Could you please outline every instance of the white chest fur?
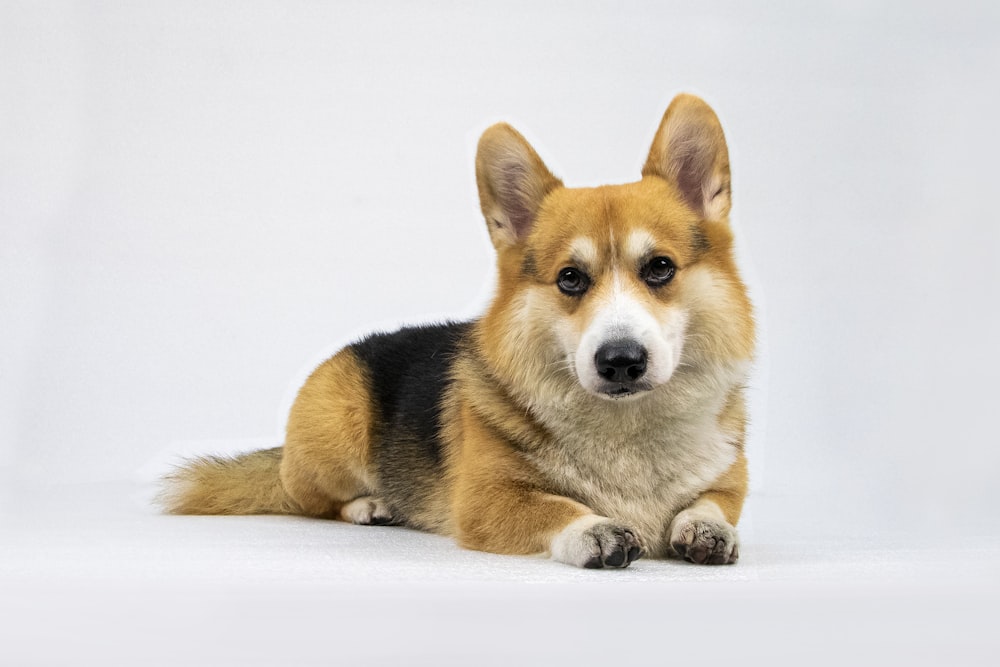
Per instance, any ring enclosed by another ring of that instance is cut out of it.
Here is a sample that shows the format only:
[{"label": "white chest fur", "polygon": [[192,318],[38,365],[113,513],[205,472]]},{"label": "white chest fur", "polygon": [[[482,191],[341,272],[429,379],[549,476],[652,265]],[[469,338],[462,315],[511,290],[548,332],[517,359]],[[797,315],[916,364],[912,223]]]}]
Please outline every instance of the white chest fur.
[{"label": "white chest fur", "polygon": [[623,402],[597,401],[578,395],[559,403],[549,402],[533,410],[554,437],[553,446],[535,449],[525,455],[562,493],[586,504],[597,513],[626,523],[641,534],[653,556],[666,554],[669,522],[732,465],[738,453],[734,435],[720,430],[717,417],[732,379],[681,374],[651,396]]}]

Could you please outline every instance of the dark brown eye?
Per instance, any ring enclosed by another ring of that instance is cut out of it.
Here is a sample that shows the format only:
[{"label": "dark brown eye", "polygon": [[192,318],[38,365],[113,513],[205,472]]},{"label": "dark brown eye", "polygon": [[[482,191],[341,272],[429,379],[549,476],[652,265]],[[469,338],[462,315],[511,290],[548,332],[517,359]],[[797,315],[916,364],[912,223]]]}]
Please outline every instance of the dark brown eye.
[{"label": "dark brown eye", "polygon": [[672,280],[676,272],[676,266],[672,260],[666,257],[656,257],[649,261],[643,268],[641,272],[642,279],[651,287],[658,287],[666,284]]},{"label": "dark brown eye", "polygon": [[570,296],[579,296],[586,292],[590,285],[590,281],[587,275],[575,268],[568,267],[563,269],[558,273],[557,285],[561,292]]}]

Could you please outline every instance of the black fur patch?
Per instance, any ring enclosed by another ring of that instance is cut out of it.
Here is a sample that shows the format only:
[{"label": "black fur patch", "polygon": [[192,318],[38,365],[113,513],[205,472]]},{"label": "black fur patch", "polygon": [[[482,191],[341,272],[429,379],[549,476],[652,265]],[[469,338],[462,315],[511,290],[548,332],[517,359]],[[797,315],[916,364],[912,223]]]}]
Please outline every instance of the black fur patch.
[{"label": "black fur patch", "polygon": [[699,254],[707,252],[710,248],[709,239],[700,225],[695,225],[691,231],[691,246],[694,251]]},{"label": "black fur patch", "polygon": [[537,267],[534,254],[530,250],[525,253],[521,269],[523,276],[533,279],[537,277]]},{"label": "black fur patch", "polygon": [[369,372],[374,404],[378,412],[373,443],[373,453],[379,476],[379,493],[399,521],[407,522],[406,508],[421,508],[430,490],[437,485],[443,472],[441,429],[441,403],[450,379],[450,371],[458,349],[471,327],[471,323],[449,323],[405,328],[392,333],[373,334],[352,345],[352,351]]}]

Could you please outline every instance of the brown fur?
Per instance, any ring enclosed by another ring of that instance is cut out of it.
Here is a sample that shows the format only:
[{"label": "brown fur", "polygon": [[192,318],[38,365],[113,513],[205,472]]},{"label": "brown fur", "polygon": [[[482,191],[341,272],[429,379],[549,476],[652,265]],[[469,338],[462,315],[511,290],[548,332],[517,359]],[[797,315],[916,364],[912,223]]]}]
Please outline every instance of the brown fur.
[{"label": "brown fur", "polygon": [[521,461],[516,451],[511,448],[504,434],[491,427],[467,406],[462,412],[463,439],[456,467],[453,509],[459,543],[468,548],[500,553],[525,554],[544,552],[553,536],[572,520],[590,512],[583,504],[544,491],[546,483]]},{"label": "brown fur", "polygon": [[745,455],[742,451],[738,454],[736,461],[722,476],[717,479],[710,489],[700,496],[697,502],[711,502],[715,504],[729,523],[735,526],[740,518],[747,488],[748,477],[747,462]]},{"label": "brown fur", "polygon": [[166,478],[166,489],[158,500],[174,514],[285,514],[296,513],[298,509],[289,499],[278,478],[278,470],[282,460],[282,447],[254,452],[231,458],[219,457],[202,457],[189,462]]},{"label": "brown fur", "polygon": [[375,426],[367,377],[350,350],[343,350],[316,369],[300,391],[292,407],[286,433],[285,452],[280,471],[281,483],[304,515],[326,518],[339,518],[341,507],[353,499],[370,494],[375,487],[374,472],[371,468],[370,455],[371,440]]}]

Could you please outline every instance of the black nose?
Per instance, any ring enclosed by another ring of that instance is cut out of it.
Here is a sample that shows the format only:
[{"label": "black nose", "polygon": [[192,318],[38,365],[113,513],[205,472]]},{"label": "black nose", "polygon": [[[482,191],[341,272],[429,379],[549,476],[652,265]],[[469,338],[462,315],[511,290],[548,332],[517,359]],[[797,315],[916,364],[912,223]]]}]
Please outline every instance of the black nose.
[{"label": "black nose", "polygon": [[637,381],[645,372],[647,363],[647,353],[644,347],[634,341],[612,341],[601,346],[595,356],[595,364],[599,375],[607,381],[624,383]]}]

